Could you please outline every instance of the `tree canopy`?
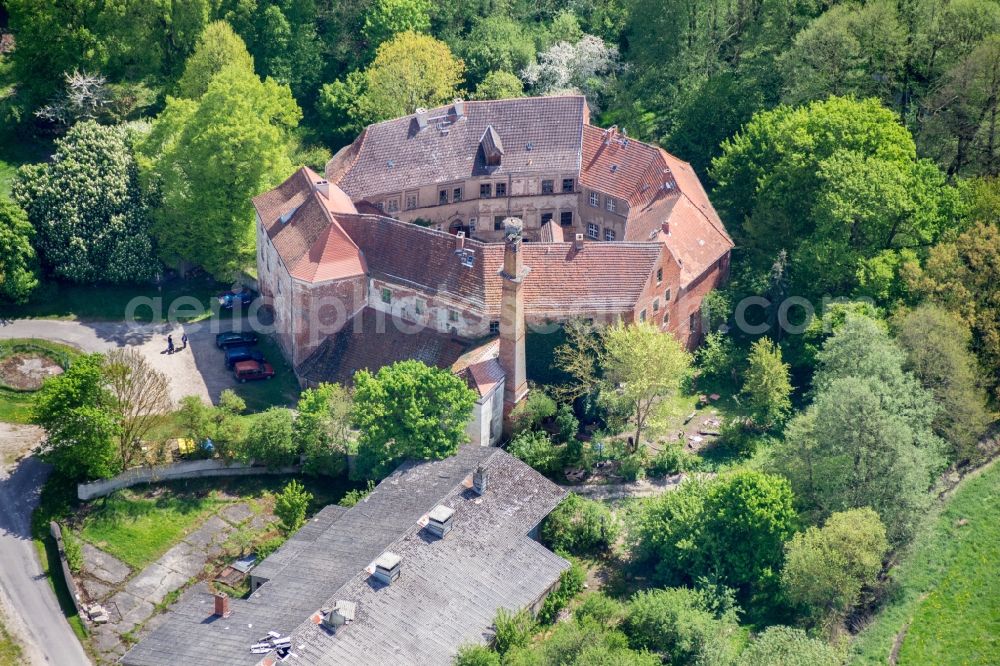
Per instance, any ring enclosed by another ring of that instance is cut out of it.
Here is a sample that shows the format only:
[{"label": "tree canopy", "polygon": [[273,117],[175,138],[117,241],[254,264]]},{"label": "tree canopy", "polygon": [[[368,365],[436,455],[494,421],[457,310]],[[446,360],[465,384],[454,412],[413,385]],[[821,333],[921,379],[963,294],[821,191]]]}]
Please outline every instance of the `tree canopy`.
[{"label": "tree canopy", "polygon": [[16,303],[25,301],[33,289],[38,285],[37,272],[37,257],[31,242],[36,231],[30,223],[25,212],[15,203],[4,197],[0,197],[0,299]]}]

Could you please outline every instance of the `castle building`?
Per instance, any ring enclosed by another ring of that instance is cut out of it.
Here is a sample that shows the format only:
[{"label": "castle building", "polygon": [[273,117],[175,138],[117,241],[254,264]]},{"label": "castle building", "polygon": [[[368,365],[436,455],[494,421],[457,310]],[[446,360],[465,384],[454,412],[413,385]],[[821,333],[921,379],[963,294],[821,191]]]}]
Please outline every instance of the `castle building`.
[{"label": "castle building", "polygon": [[732,242],[691,166],[657,147],[630,139],[621,131],[592,126],[584,97],[571,95],[483,101],[464,101],[372,125],[328,162],[323,176],[303,167],[277,188],[256,197],[258,281],[263,300],[273,310],[277,341],[303,382],[346,381],[360,368],[375,370],[396,360],[414,358],[461,373],[481,396],[470,433],[474,442],[495,442],[503,415],[526,393],[524,337],[569,319],[646,321],[694,346],[700,341],[701,299],[727,277]]}]

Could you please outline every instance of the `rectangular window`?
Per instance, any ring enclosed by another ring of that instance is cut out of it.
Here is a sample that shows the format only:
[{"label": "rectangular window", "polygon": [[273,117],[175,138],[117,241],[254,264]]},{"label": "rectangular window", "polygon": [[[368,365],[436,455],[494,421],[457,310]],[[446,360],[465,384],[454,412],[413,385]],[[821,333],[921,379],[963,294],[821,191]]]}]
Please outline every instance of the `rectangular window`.
[{"label": "rectangular window", "polygon": [[425,310],[425,306],[424,301],[420,299],[416,299],[414,303],[414,308],[417,315],[423,314]]},{"label": "rectangular window", "polygon": [[671,298],[671,290],[668,288],[665,292],[664,296],[664,300],[669,303],[669,302]]},{"label": "rectangular window", "polygon": [[491,187],[492,187],[490,183],[481,183],[480,186],[480,192],[479,194],[480,198],[491,198]]},{"label": "rectangular window", "polygon": [[390,213],[394,212],[398,212],[399,208],[399,201],[396,199],[391,199],[387,201],[387,209]]},{"label": "rectangular window", "polygon": [[392,302],[392,297],[391,290],[387,288],[383,288],[381,291],[381,298],[382,302],[388,304]]},{"label": "rectangular window", "polygon": [[656,278],[657,285],[658,283],[659,285],[662,281],[663,275],[663,271],[662,267],[657,269]]},{"label": "rectangular window", "polygon": [[554,190],[554,180],[542,180],[541,182],[542,194],[552,194]]},{"label": "rectangular window", "polygon": [[477,219],[475,218],[470,218],[469,223],[469,235],[471,236],[476,230]]},{"label": "rectangular window", "polygon": [[612,229],[607,229],[606,227],[604,236],[606,241],[615,241],[616,237],[616,232]]},{"label": "rectangular window", "polygon": [[500,182],[495,184],[495,196],[499,198],[500,197],[505,197],[507,193],[507,186],[506,182]]},{"label": "rectangular window", "polygon": [[552,221],[553,217],[553,213],[542,213],[540,220],[541,225],[544,226],[548,222]]},{"label": "rectangular window", "polygon": [[448,203],[448,194],[447,190],[439,190],[439,205],[443,205]]},{"label": "rectangular window", "polygon": [[615,212],[616,208],[616,202],[614,198],[610,197],[605,197],[605,203],[607,211],[611,212]]},{"label": "rectangular window", "polygon": [[454,202],[458,202],[462,200],[463,196],[463,189],[460,187],[453,189],[453,195],[452,199]]},{"label": "rectangular window", "polygon": [[562,193],[572,193],[574,190],[574,179],[570,178],[566,179],[563,179],[562,184]]},{"label": "rectangular window", "polygon": [[571,226],[573,223],[573,215],[572,211],[561,211],[560,214],[560,224],[563,226]]},{"label": "rectangular window", "polygon": [[381,212],[385,211],[384,210],[384,202],[380,201],[376,203],[376,208]]},{"label": "rectangular window", "polygon": [[640,322],[645,322],[647,317],[647,313],[645,309],[643,309],[640,313],[639,318]]},{"label": "rectangular window", "polygon": [[490,334],[498,334],[500,327],[500,322],[495,320],[494,321],[490,321],[489,326],[489,330]]},{"label": "rectangular window", "polygon": [[698,312],[696,311],[689,316],[689,331],[693,333],[697,331],[698,321]]},{"label": "rectangular window", "polygon": [[499,215],[494,217],[494,231],[504,231],[504,221],[505,217],[503,215]]},{"label": "rectangular window", "polygon": [[663,326],[667,326],[669,323],[669,311],[665,310],[663,316]]},{"label": "rectangular window", "polygon": [[596,192],[590,192],[589,197],[589,202],[592,207],[599,207],[599,194]]},{"label": "rectangular window", "polygon": [[599,239],[599,233],[600,229],[598,225],[594,223],[589,223],[587,228],[587,232],[589,237],[596,240]]},{"label": "rectangular window", "polygon": [[652,311],[655,313],[659,311],[659,306],[660,304],[659,299],[654,299],[652,303]]},{"label": "rectangular window", "polygon": [[458,322],[459,318],[459,314],[457,310],[449,309],[448,314],[448,318],[449,322]]},{"label": "rectangular window", "polygon": [[414,194],[415,195],[406,195],[406,206],[407,210],[409,210],[417,208],[418,201],[418,197]]}]

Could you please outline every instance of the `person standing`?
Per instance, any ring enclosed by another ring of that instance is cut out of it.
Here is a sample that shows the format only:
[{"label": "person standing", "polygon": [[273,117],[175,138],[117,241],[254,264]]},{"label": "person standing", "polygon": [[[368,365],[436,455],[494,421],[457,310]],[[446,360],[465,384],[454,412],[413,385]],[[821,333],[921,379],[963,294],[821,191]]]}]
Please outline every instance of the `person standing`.
[{"label": "person standing", "polygon": [[188,338],[185,331],[182,335],[181,342],[182,340],[182,349],[186,349],[188,345]]},{"label": "person standing", "polygon": [[167,338],[167,353],[170,354],[174,353],[174,344],[173,342],[172,335],[168,335]]}]

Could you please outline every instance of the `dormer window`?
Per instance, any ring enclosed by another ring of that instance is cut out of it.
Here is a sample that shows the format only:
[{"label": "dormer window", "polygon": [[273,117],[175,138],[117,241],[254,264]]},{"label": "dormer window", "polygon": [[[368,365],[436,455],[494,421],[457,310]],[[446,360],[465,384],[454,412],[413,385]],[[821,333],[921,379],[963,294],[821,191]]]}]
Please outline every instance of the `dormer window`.
[{"label": "dormer window", "polygon": [[504,152],[504,148],[499,136],[492,126],[488,126],[484,132],[480,141],[480,145],[483,152],[485,162],[487,166],[500,166]]}]

